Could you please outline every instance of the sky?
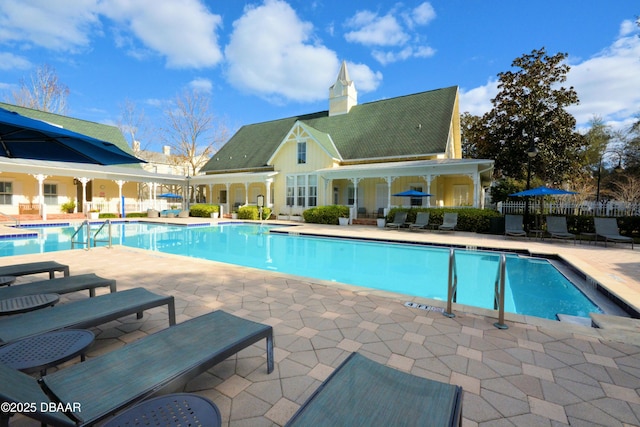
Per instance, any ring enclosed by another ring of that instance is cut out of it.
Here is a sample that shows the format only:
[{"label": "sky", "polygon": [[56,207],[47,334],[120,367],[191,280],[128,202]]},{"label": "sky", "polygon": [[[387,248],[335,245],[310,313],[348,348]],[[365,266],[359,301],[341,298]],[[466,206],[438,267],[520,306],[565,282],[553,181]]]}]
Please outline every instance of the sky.
[{"label": "sky", "polygon": [[[640,13],[638,0],[491,0],[376,1],[370,0],[0,0],[0,100],[12,103],[11,93],[45,64],[55,69],[60,82],[69,87],[67,116],[108,124],[118,124],[125,102],[134,103],[137,112],[144,115],[152,128],[166,127],[163,113],[175,107],[176,95],[193,89],[211,96],[211,113],[232,133],[243,125],[327,110],[329,87],[334,83],[343,60],[356,87],[360,104],[452,86],[460,87],[460,111],[480,116],[491,109],[491,100],[497,93],[498,73],[514,70],[511,65],[515,59],[543,47],[549,55],[564,52],[571,67],[565,86],[574,86],[581,103],[569,109],[584,130],[595,116],[619,130],[631,124],[640,113],[640,31],[636,22]],[[157,134],[141,131],[143,148],[160,151],[162,143]]]}]

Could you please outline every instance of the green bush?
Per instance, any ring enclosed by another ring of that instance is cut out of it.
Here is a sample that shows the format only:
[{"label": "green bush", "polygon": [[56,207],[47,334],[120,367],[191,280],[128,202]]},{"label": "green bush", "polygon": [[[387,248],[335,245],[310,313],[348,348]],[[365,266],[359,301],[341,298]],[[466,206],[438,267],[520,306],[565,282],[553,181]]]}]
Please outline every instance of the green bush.
[{"label": "green bush", "polygon": [[[259,219],[259,208],[256,206],[243,206],[239,207],[237,211],[238,219],[257,220]],[[262,219],[268,219],[271,215],[271,209],[263,206],[262,211]]]},{"label": "green bush", "polygon": [[341,205],[330,205],[328,206],[319,206],[308,209],[303,212],[303,217],[305,222],[310,223],[325,224],[338,225],[339,222],[338,217],[349,217],[349,207]]},{"label": "green bush", "polygon": [[443,221],[444,214],[450,212],[458,212],[458,217],[456,230],[482,233],[486,233],[490,231],[491,218],[501,216],[499,212],[487,209],[467,208],[456,209],[440,208],[392,208],[387,216],[387,222],[392,222],[396,212],[403,211],[407,211],[407,222],[415,222],[416,217],[418,212],[429,212],[429,225],[440,225]]},{"label": "green bush", "polygon": [[99,218],[118,218],[118,215],[113,213],[100,213],[99,216]]},{"label": "green bush", "polygon": [[73,213],[76,207],[76,203],[75,200],[71,200],[62,204],[60,207],[61,211],[67,213]]},{"label": "green bush", "polygon": [[126,213],[125,216],[127,218],[145,218],[147,217],[147,213],[145,212],[133,212],[129,213]]},{"label": "green bush", "polygon": [[195,204],[190,207],[189,215],[192,217],[201,217],[210,218],[212,213],[219,212],[219,206],[211,204]]}]

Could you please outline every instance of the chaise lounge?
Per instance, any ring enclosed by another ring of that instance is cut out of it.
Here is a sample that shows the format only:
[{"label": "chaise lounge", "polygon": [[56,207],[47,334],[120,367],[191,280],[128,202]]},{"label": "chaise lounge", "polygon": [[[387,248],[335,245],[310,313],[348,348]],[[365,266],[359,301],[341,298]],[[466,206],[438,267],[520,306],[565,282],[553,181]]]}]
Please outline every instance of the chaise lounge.
[{"label": "chaise lounge", "polygon": [[409,229],[411,230],[415,230],[426,229],[429,225],[429,216],[430,216],[429,212],[418,212],[416,216],[416,219],[414,223],[409,224]]},{"label": "chaise lounge", "polygon": [[392,222],[386,224],[386,227],[399,229],[400,227],[404,227],[406,222],[407,214],[407,212],[403,211],[399,211],[394,214],[394,217],[392,221]]},{"label": "chaise lounge", "polygon": [[605,247],[607,246],[607,242],[611,241],[615,243],[619,242],[624,243],[631,243],[631,247],[633,250],[634,244],[633,238],[621,235],[618,227],[616,218],[598,218],[594,218],[594,222],[596,237],[602,237],[605,242]]},{"label": "chaise lounge", "polygon": [[299,409],[286,425],[287,427],[302,426],[326,427],[341,426],[427,426],[432,427],[461,425],[462,387],[418,377],[375,362],[357,353],[352,353],[324,382]]},{"label": "chaise lounge", "polygon": [[56,278],[48,280],[32,282],[4,288],[0,288],[0,299],[13,298],[22,296],[51,293],[62,294],[70,293],[85,290],[89,290],[90,297],[95,297],[95,292],[97,288],[104,287],[109,287],[111,293],[116,292],[116,281],[112,279],[106,279],[96,275],[95,273],[86,274]]},{"label": "chaise lounge", "polygon": [[506,214],[505,217],[505,239],[507,236],[518,237],[526,237],[527,235],[524,230],[523,223],[523,215],[518,215]]},{"label": "chaise lounge", "polygon": [[455,231],[456,226],[457,228],[458,213],[445,213],[443,217],[443,223],[438,227],[439,231]]},{"label": "chaise lounge", "polygon": [[152,293],[143,288],[135,288],[127,290],[98,296],[78,301],[57,305],[53,307],[0,319],[0,345],[23,338],[47,332],[68,328],[86,328],[96,326],[135,313],[142,319],[142,311],[161,306],[167,305],[170,325],[175,325],[175,305],[173,296],[165,296]]},{"label": "chaise lounge", "polygon": [[568,232],[567,221],[565,217],[559,216],[546,216],[547,227],[547,231],[552,238],[563,239],[573,239],[575,246],[576,242],[576,235]]},{"label": "chaise lounge", "polygon": [[[54,426],[77,426],[90,425],[105,419],[126,407],[159,392],[169,392],[183,387],[189,381],[212,367],[262,339],[266,339],[267,355],[267,372],[271,373],[274,367],[273,350],[273,330],[271,326],[243,319],[222,311],[216,311],[189,320],[147,336],[115,350],[45,376],[39,381],[19,371],[0,365],[0,399],[4,402],[14,402],[18,408],[24,408],[23,415]],[[8,426],[9,413],[3,411],[0,415],[0,426]],[[66,413],[46,410],[51,404],[55,408],[70,408]],[[32,406],[22,405],[31,401]]]},{"label": "chaise lounge", "polygon": [[69,276],[69,266],[58,263],[54,261],[45,261],[43,262],[37,262],[4,266],[0,267],[0,276],[19,276],[43,273],[49,273],[50,280],[55,277],[55,272],[63,272],[64,276]]}]

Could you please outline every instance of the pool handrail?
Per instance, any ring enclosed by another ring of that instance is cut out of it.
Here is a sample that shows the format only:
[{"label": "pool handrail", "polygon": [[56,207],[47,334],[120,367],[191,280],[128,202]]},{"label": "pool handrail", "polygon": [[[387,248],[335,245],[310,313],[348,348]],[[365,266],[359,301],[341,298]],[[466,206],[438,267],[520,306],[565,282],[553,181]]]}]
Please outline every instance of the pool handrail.
[{"label": "pool handrail", "polygon": [[506,254],[502,253],[500,255],[494,290],[494,310],[498,310],[498,321],[493,324],[497,329],[508,329],[508,326],[504,322],[505,287]]},{"label": "pool handrail", "polygon": [[[90,224],[88,220],[84,220],[80,226],[71,237],[71,249],[75,249],[75,243],[79,244],[86,245],[84,249],[89,251],[90,247]],[[87,241],[83,242],[79,240],[73,240],[85,226],[87,230],[86,235],[86,240]]]},{"label": "pool handrail", "polygon": [[[110,248],[112,247],[112,224],[110,219],[106,219],[103,223],[93,235],[93,246],[96,247],[98,242],[107,243],[107,247]],[[108,240],[99,239],[97,238],[98,234],[102,231],[106,224],[107,226],[108,224]]]},{"label": "pool handrail", "polygon": [[455,317],[452,308],[452,303],[457,301],[457,270],[455,256],[455,250],[452,248],[450,248],[449,258],[448,279],[447,303],[447,307],[443,314],[444,315],[451,318]]}]

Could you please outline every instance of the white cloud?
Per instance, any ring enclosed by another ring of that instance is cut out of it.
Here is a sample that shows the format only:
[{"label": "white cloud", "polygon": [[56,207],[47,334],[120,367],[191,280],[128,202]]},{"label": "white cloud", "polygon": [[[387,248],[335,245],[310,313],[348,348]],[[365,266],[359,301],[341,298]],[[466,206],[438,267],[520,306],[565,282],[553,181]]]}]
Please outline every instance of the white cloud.
[{"label": "white cloud", "polygon": [[495,97],[498,92],[498,81],[491,79],[484,85],[468,90],[461,88],[460,93],[460,112],[468,112],[473,115],[481,116],[492,109],[491,99]]},{"label": "white cloud", "polygon": [[394,16],[388,14],[381,17],[369,11],[360,11],[353,17],[347,21],[347,26],[357,28],[357,30],[349,32],[345,34],[345,39],[350,42],[363,44],[368,46],[372,45],[377,46],[401,46],[407,43],[410,39],[409,35],[404,32],[402,27]]},{"label": "white cloud", "polygon": [[383,15],[367,10],[358,11],[354,16],[346,20],[345,26],[350,29],[344,36],[348,42],[361,44],[372,48],[372,56],[383,65],[416,57],[423,58],[432,57],[436,51],[422,42],[424,36],[415,30],[415,26],[423,26],[429,24],[437,15],[430,3],[425,2],[413,9],[404,9],[401,3],[396,4],[389,12]]},{"label": "white cloud", "polygon": [[0,70],[28,69],[32,67],[32,63],[27,59],[9,52],[0,52]]},{"label": "white cloud", "polygon": [[357,91],[363,93],[375,91],[379,86],[384,78],[381,72],[375,72],[366,65],[347,62],[348,72],[349,70],[349,76],[354,82]]},{"label": "white cloud", "polygon": [[568,110],[576,117],[578,124],[585,124],[595,116],[599,116],[609,123],[614,125],[618,122],[621,126],[631,116],[640,112],[640,55],[640,41],[637,28],[631,21],[624,21],[621,26],[620,36],[611,46],[578,64],[571,64],[571,69],[567,77],[567,84],[574,87],[580,100],[580,104]]},{"label": "white cloud", "polygon": [[[275,103],[290,100],[301,102],[310,102],[327,99],[329,86],[335,81],[339,67],[339,62],[336,53],[318,42],[314,37],[314,29],[311,23],[302,21],[287,3],[277,0],[268,0],[259,6],[246,8],[243,16],[234,22],[229,44],[225,47],[225,55],[228,62],[227,78],[235,87],[258,95]],[[355,80],[357,89],[365,91],[367,87],[377,86],[374,82],[381,77],[372,72],[366,65],[357,65],[357,70],[349,68],[350,76]]]},{"label": "white cloud", "polygon": [[219,46],[216,32],[222,24],[222,19],[219,15],[211,14],[199,0],[174,0],[170,1],[140,0],[133,1],[125,0],[106,0],[101,3],[100,11],[106,16],[120,24],[119,30],[132,33],[148,48],[166,57],[167,66],[173,68],[198,68],[214,66],[222,60],[222,53]]},{"label": "white cloud", "polygon": [[89,37],[91,30],[99,26],[99,20],[96,11],[96,0],[3,0],[0,4],[0,43],[14,43],[23,48],[37,46],[59,51],[74,52],[86,48],[90,41]]},{"label": "white cloud", "polygon": [[189,82],[188,86],[192,89],[198,92],[211,93],[213,88],[213,84],[211,80],[204,78],[197,78]]}]

